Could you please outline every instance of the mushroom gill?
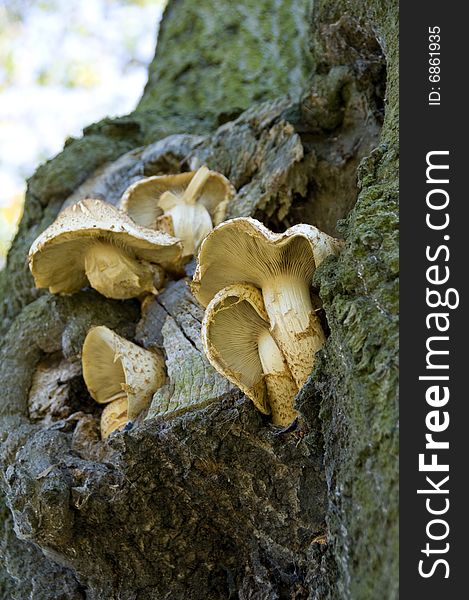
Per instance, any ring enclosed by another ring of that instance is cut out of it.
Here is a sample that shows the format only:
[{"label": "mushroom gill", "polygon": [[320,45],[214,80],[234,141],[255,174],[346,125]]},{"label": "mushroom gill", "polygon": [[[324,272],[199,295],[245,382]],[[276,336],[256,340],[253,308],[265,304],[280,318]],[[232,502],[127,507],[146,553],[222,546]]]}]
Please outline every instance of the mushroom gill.
[{"label": "mushroom gill", "polygon": [[234,188],[222,174],[209,170],[205,165],[194,172],[150,177],[136,182],[126,190],[121,201],[121,206],[135,222],[146,227],[170,229],[183,243],[183,259],[187,259],[196,253],[203,238],[224,218],[228,202],[234,194]]},{"label": "mushroom gill", "polygon": [[216,294],[207,307],[202,326],[202,338],[206,355],[213,366],[246,394],[263,414],[272,413],[272,422],[276,425],[289,425],[297,415],[293,407],[294,397],[298,390],[284,357],[270,333],[268,319],[259,290],[249,284],[238,284],[226,287]]},{"label": "mushroom gill", "polygon": [[314,311],[311,299],[311,286],[314,272],[327,255],[338,253],[342,243],[310,225],[297,225],[280,234],[274,234],[256,220],[247,217],[224,222],[213,230],[202,243],[198,258],[198,263],[192,287],[194,294],[205,307],[219,290],[234,283],[249,283],[261,290],[273,337],[278,345],[287,362],[298,387],[302,386],[312,370],[315,354],[323,345],[325,338],[320,322]]},{"label": "mushroom gill", "polygon": [[126,406],[126,417],[125,421],[134,419],[148,404],[153,394],[166,380],[164,359],[159,353],[144,349],[121,337],[103,325],[91,328],[83,343],[82,358],[83,376],[90,395],[100,404],[112,404],[114,409],[110,409],[105,413],[106,423],[106,430],[110,429],[109,420],[111,413],[116,417],[115,428],[122,426],[122,406]]}]

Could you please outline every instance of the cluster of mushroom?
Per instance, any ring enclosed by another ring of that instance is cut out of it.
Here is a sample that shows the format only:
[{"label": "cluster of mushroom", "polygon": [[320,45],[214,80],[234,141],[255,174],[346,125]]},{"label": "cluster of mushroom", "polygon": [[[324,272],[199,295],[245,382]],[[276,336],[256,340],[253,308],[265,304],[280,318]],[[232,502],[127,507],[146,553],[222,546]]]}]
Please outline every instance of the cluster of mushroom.
[{"label": "cluster of mushroom", "polygon": [[[200,249],[192,287],[194,295],[206,309],[202,327],[202,341],[207,358],[218,371],[242,390],[262,413],[271,414],[274,425],[287,425],[295,419],[294,398],[313,368],[316,353],[323,345],[325,337],[311,300],[311,284],[315,270],[327,256],[339,252],[342,243],[310,225],[297,225],[280,234],[275,234],[252,218],[239,218],[223,222],[228,202],[234,195],[234,188],[224,176],[203,166],[195,172],[145,178],[130,186],[122,197],[120,210],[101,200],[85,199],[63,210],[52,225],[37,238],[30,249],[29,263],[37,287],[48,287],[51,293],[71,294],[89,285],[108,298],[125,299],[156,293],[164,284],[166,273],[180,274],[184,264]],[[101,426],[103,438],[137,416],[165,380],[165,364],[161,354],[140,348],[100,325],[90,330],[85,340],[82,353],[83,375],[90,394],[96,401],[107,405],[102,414]]]},{"label": "cluster of mushroom", "polygon": [[[29,254],[29,265],[37,287],[44,288],[55,294],[72,294],[89,285],[106,297],[120,300],[154,294],[163,287],[166,273],[179,273],[183,265],[197,250],[203,237],[224,218],[228,202],[234,195],[234,188],[224,176],[203,166],[196,172],[145,178],[132,185],[123,196],[120,209],[102,200],[88,198],[64,209],[57,218],[32,244]],[[165,381],[165,366],[163,357],[155,352],[143,349],[120,337],[109,329],[100,326],[90,330],[85,340],[82,353],[83,375],[91,396],[98,402],[107,404],[101,419],[102,436],[107,437],[111,431],[124,426],[127,420],[135,418],[142,409],[146,407],[152,395]]]},{"label": "cluster of mushroom", "polygon": [[202,338],[205,352],[212,365],[245,393],[262,413],[272,415],[272,422],[276,425],[286,426],[295,420],[294,397],[312,371],[316,353],[323,345],[325,336],[311,299],[311,286],[314,272],[327,256],[339,253],[342,243],[310,225],[297,225],[280,234],[273,233],[258,221],[250,218],[240,218],[227,221],[215,228],[202,242],[192,288],[194,295],[206,309],[202,327]]},{"label": "cluster of mushroom", "polygon": [[176,175],[144,178],[133,185],[124,193],[120,210],[108,203],[97,199],[85,199],[63,210],[54,222],[34,241],[29,253],[29,264],[37,287],[47,287],[51,293],[71,294],[89,285],[108,298],[127,299],[155,292],[164,285],[165,271],[177,271],[196,251],[203,237],[224,218],[228,201],[234,194],[234,188],[222,174],[201,167],[198,171]]}]

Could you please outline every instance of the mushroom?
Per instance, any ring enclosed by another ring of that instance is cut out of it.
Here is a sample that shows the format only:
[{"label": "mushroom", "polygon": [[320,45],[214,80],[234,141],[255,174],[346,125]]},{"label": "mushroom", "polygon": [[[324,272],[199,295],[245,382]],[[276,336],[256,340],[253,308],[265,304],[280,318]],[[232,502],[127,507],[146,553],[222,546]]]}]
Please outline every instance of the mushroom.
[{"label": "mushroom", "polygon": [[164,384],[166,377],[164,359],[159,353],[144,349],[121,337],[104,325],[91,328],[85,339],[82,351],[82,366],[85,383],[92,398],[98,402],[108,404],[102,418],[102,427],[103,431],[109,432],[121,426],[129,420],[133,420],[148,404],[154,392]]},{"label": "mushroom", "polygon": [[124,212],[101,200],[85,199],[63,210],[56,219],[33,243],[29,252],[29,265],[37,287],[48,287],[51,293],[72,294],[88,284],[108,298],[125,299],[135,297],[147,292],[156,293],[155,284],[161,284],[162,274],[161,263],[177,261],[181,251],[181,242],[166,234],[141,227],[133,222]]},{"label": "mushroom", "polygon": [[[171,232],[183,242],[183,258],[186,259],[195,254],[203,238],[218,224],[224,219],[228,202],[235,193],[233,186],[223,175],[202,166],[197,171],[173,175],[155,176],[138,181],[128,188],[122,197],[121,206],[135,222],[145,227],[156,228]],[[171,225],[167,224],[170,217]]]},{"label": "mushroom", "polygon": [[127,423],[129,421],[127,408],[128,404],[126,398],[121,398],[108,403],[105,407],[102,413],[100,426],[101,432],[101,438],[104,440],[114,431],[122,429]]},{"label": "mushroom", "polygon": [[269,331],[270,327],[268,316],[265,310],[261,292],[251,284],[234,284],[224,288],[216,294],[206,308],[202,326],[202,339],[204,350],[208,359],[214,368],[243,391],[253,402],[260,412],[267,414],[272,413],[272,424],[284,426],[290,424],[298,415],[293,407],[294,399],[298,389],[283,355]]},{"label": "mushroom", "polygon": [[193,293],[202,305],[206,306],[218,291],[231,284],[240,282],[252,284],[261,290],[265,307],[271,327],[271,333],[283,354],[298,387],[302,386],[312,370],[316,353],[323,345],[325,338],[320,322],[314,311],[310,293],[314,271],[328,255],[335,254],[340,250],[342,242],[331,237],[311,225],[304,224],[296,225],[281,234],[273,233],[258,221],[250,218],[238,218],[221,223],[203,240],[198,257],[198,262],[192,286]]}]

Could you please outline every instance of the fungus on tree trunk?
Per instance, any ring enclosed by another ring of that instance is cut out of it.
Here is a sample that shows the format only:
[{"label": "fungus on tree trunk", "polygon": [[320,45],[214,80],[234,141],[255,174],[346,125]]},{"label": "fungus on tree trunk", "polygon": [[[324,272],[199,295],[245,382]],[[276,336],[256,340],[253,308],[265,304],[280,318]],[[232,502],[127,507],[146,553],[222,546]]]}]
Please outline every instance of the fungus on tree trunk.
[{"label": "fungus on tree trunk", "polygon": [[[135,222],[145,227],[160,228],[160,217],[170,217],[174,235],[183,241],[183,259],[187,259],[196,253],[204,237],[224,219],[228,202],[235,194],[234,186],[221,174],[202,166],[197,171],[173,175],[155,176],[143,179],[130,186],[122,197],[121,206]],[[166,220],[163,227],[168,227]]]},{"label": "fungus on tree trunk", "polygon": [[83,376],[90,395],[99,403],[108,404],[102,416],[101,427],[104,438],[113,430],[136,418],[141,411],[147,407],[154,392],[165,383],[166,377],[164,359],[158,352],[144,349],[121,337],[105,326],[98,326],[91,329],[86,336],[82,351]]},{"label": "fungus on tree trunk", "polygon": [[181,251],[181,241],[166,234],[136,225],[124,212],[101,200],[85,199],[63,210],[56,219],[33,243],[29,252],[29,264],[37,287],[47,287],[51,293],[72,294],[89,284],[106,297],[120,299],[136,297],[144,293],[154,293],[158,284],[162,282],[162,271],[158,264],[178,261]]},{"label": "fungus on tree trunk", "polygon": [[273,337],[284,355],[297,386],[301,387],[312,371],[315,353],[322,347],[325,337],[319,320],[315,313],[311,300],[311,285],[315,270],[328,255],[337,254],[343,244],[311,225],[302,224],[293,226],[282,234],[274,234],[258,221],[250,218],[239,218],[224,222],[213,230],[202,243],[192,286],[193,292],[202,305],[206,306],[219,290],[233,283],[249,283],[261,290]]},{"label": "fungus on tree trunk", "polygon": [[290,424],[297,415],[293,407],[294,398],[298,390],[284,357],[270,333],[270,325],[260,291],[251,284],[236,284],[227,287],[218,292],[206,308],[202,326],[202,339],[205,353],[213,366],[223,375],[242,390],[262,413],[267,414],[272,413],[272,424],[284,426]]}]

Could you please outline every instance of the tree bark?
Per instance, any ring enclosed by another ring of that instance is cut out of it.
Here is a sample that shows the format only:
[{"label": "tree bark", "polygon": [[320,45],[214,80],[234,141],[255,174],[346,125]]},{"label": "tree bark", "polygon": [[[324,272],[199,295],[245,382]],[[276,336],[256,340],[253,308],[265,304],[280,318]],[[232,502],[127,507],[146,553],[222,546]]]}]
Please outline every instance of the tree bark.
[{"label": "tree bark", "polygon": [[[2,297],[1,402],[0,415],[3,535],[1,547],[0,597],[16,599],[165,599],[398,599],[398,472],[397,341],[398,329],[398,29],[397,2],[319,0],[312,11],[309,0],[218,2],[214,0],[169,0],[144,96],[132,115],[91,125],[80,139],[68,140],[62,153],[38,169],[28,183],[25,212],[0,282]],[[57,297],[35,289],[25,262],[28,247],[65,205],[90,195],[116,204],[125,188],[143,176],[192,169],[202,164],[226,174],[238,191],[228,217],[254,215],[276,231],[303,221],[346,239],[341,256],[327,260],[314,277],[329,338],[297,400],[299,424],[284,433],[272,427],[243,395],[211,368],[201,351],[199,331],[202,311],[190,294],[186,280],[175,281],[142,310],[137,301],[109,301],[89,289],[71,297]],[[166,354],[169,382],[157,394],[147,416],[104,443],[98,437],[99,410],[87,394],[80,373],[80,351],[86,333],[92,325],[105,325],[146,347],[160,347]]]}]

